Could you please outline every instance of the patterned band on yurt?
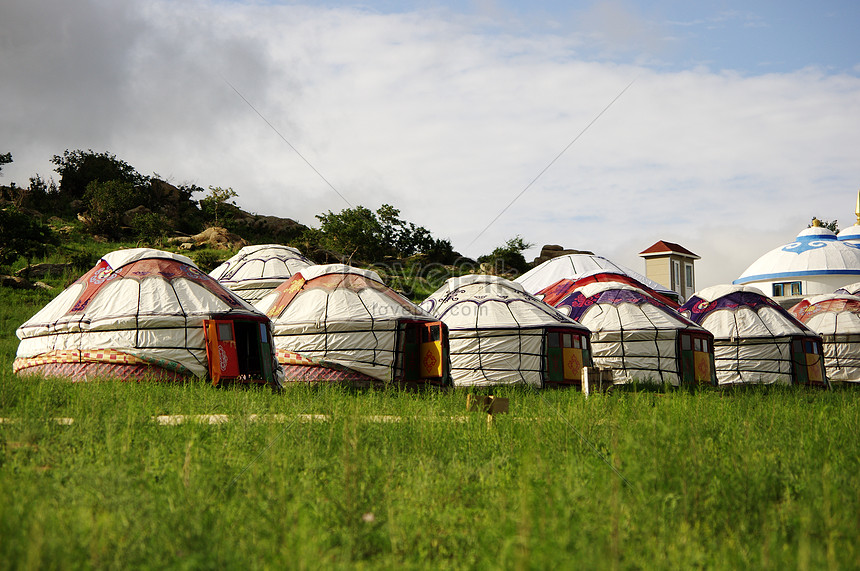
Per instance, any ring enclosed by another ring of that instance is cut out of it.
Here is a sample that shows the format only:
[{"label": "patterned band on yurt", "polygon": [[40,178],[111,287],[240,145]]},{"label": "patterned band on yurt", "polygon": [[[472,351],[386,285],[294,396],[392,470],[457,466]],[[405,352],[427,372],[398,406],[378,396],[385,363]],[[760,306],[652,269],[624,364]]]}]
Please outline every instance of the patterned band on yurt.
[{"label": "patterned band on yurt", "polygon": [[820,335],[822,339],[825,369],[828,381],[832,383],[860,383],[860,297],[846,294],[825,294],[803,300],[788,311],[805,325]]},{"label": "patterned band on yurt", "polygon": [[127,379],[152,378],[172,380],[209,376],[214,385],[229,381],[279,385],[282,372],[276,361],[269,319],[198,269],[190,259],[181,255],[146,248],[109,252],[94,267],[17,329],[21,341],[13,368],[18,375],[41,374],[84,380],[106,376]]},{"label": "patterned band on yurt", "polygon": [[272,319],[278,358],[284,367],[287,381],[370,383],[387,382],[422,385],[446,385],[450,383],[450,370],[447,326],[385,285],[377,273],[340,264],[311,266],[301,270],[257,303],[256,307]]},{"label": "patterned band on yurt", "polygon": [[713,350],[713,337],[709,332],[682,316],[641,289],[619,282],[591,282],[581,286],[575,281],[568,284],[567,295],[563,295],[561,284],[554,284],[539,293],[554,295],[555,307],[591,330],[594,365],[611,369],[615,383],[647,382],[680,385],[716,384]]},{"label": "patterned band on yurt", "polygon": [[577,279],[563,279],[539,291],[544,302],[553,306],[561,299],[570,294],[572,290],[582,287],[591,283],[602,282],[617,282],[629,285],[642,290],[649,295],[670,308],[676,310],[681,306],[672,298],[668,297],[628,275],[607,271],[597,271],[599,272],[588,273]]},{"label": "patterned band on yurt", "polygon": [[526,384],[537,387],[581,385],[583,367],[592,365],[589,341],[590,331],[525,291],[521,285],[500,277],[483,275],[469,275],[459,278],[451,278],[420,305],[448,326],[450,338],[452,379],[455,386],[481,386]]},{"label": "patterned band on yurt", "polygon": [[720,385],[757,383],[766,384],[805,384],[827,386],[821,337],[756,288],[750,286],[730,285],[719,285],[703,289],[692,296],[681,308],[682,314],[714,333],[715,360]]},{"label": "patterned band on yurt", "polygon": [[671,290],[641,274],[621,265],[617,264],[602,256],[591,254],[567,254],[550,259],[544,262],[518,277],[515,281],[523,286],[527,292],[535,294],[563,279],[576,280],[602,273],[609,273],[625,275],[670,299],[676,299],[678,294]]},{"label": "patterned band on yurt", "polygon": [[253,303],[266,295],[298,271],[314,264],[309,259],[302,255],[300,251],[292,247],[274,244],[248,246],[241,248],[238,253],[214,269],[209,275],[226,287],[247,301]]}]

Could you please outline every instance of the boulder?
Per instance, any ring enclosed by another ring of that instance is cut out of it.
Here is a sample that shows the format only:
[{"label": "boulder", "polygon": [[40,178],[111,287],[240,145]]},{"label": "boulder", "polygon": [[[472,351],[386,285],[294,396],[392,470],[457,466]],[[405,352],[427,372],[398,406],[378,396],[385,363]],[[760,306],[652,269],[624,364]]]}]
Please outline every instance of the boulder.
[{"label": "boulder", "polygon": [[571,254],[582,254],[593,255],[593,252],[573,249],[566,249],[559,245],[544,245],[541,250],[540,255],[532,261],[532,266],[536,266],[549,260],[558,257]]},{"label": "boulder", "polygon": [[191,249],[190,243],[194,247],[198,247],[202,246],[217,249],[229,250],[236,249],[249,245],[246,240],[222,227],[211,227],[198,234],[190,237],[180,237],[170,238],[168,242],[175,243],[179,243],[183,249]]}]

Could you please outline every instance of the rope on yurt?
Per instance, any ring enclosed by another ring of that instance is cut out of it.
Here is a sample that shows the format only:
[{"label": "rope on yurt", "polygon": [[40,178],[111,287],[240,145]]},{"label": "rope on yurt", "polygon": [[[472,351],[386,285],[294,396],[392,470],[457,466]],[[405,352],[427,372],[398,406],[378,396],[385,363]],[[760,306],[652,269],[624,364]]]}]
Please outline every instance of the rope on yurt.
[{"label": "rope on yurt", "polygon": [[[836,370],[841,369],[840,362],[840,357],[839,344],[837,332],[839,331],[839,319],[843,312],[840,312],[836,314],[834,321],[834,330],[832,343],[834,349],[833,364]],[[825,336],[821,334],[822,340],[822,358],[824,355],[824,350]]]},{"label": "rope on yurt", "polygon": [[[377,335],[375,324],[375,319],[373,314],[358,292],[356,292],[356,296],[361,303],[370,318],[370,331],[374,339],[374,346],[372,350],[373,355],[372,360],[372,365],[379,365],[378,360],[377,353],[379,346],[379,339]],[[392,361],[392,367],[394,367],[396,362],[396,356]],[[394,373],[392,370],[392,377]]]},{"label": "rope on yurt", "polygon": [[[208,371],[209,371],[207,352],[204,350],[202,353],[206,362],[202,362],[191,348],[189,348],[189,333],[188,316],[180,298],[171,280],[167,280],[168,283],[176,299],[184,320],[184,348],[188,354],[192,356],[196,361]],[[205,344],[206,334],[204,331],[204,342]]]},{"label": "rope on yurt", "polygon": [[[629,375],[628,370],[626,345],[624,340],[625,336],[625,330],[618,306],[613,305],[618,318],[620,336],[619,341],[621,347],[622,367],[625,377]],[[602,314],[603,312],[603,308],[602,304],[596,304]]]},{"label": "rope on yurt", "polygon": [[[660,329],[653,321],[649,315],[637,304],[637,306],[642,314],[650,324],[654,332],[654,343],[657,355],[657,368],[661,382],[665,383],[666,381],[664,374],[662,362],[662,356],[659,343]],[[677,355],[674,362],[677,369]],[[677,330],[676,335],[677,337]]]},{"label": "rope on yurt", "polygon": [[136,280],[138,287],[137,302],[135,314],[135,338],[134,347],[138,349],[140,348],[139,339],[140,323],[139,325],[140,303],[142,292],[142,284],[140,280]]},{"label": "rope on yurt", "polygon": [[323,312],[322,320],[323,332],[323,339],[324,343],[323,348],[323,358],[327,358],[328,350],[328,310],[330,294],[329,292],[325,297],[325,304]]},{"label": "rope on yurt", "polygon": [[[735,346],[735,371],[738,377],[741,381],[741,384],[745,382],[744,378],[741,373],[740,364],[740,339],[739,335],[733,335],[735,336],[729,338],[730,343],[735,338],[734,348]],[[732,312],[732,316],[734,323],[734,330],[735,334],[739,333],[739,326],[737,322],[737,312],[733,310]],[[716,366],[716,355],[715,357],[715,368]]]},{"label": "rope on yurt", "polygon": [[792,352],[793,335],[789,335],[788,340],[788,356],[786,360],[783,356],[784,352],[779,343],[775,341],[778,337],[770,328],[766,322],[759,315],[759,311],[755,310],[756,315],[764,326],[773,340],[781,357],[780,362],[787,360],[789,364],[789,374],[792,384],[796,382],[794,371]]},{"label": "rope on yurt", "polygon": [[519,374],[521,383],[529,384],[522,371],[523,365],[522,357],[524,348],[523,349],[522,325],[514,313],[511,309],[510,305],[513,300],[505,300],[504,305],[517,327],[517,335],[518,351],[517,355],[518,363],[517,370]]}]

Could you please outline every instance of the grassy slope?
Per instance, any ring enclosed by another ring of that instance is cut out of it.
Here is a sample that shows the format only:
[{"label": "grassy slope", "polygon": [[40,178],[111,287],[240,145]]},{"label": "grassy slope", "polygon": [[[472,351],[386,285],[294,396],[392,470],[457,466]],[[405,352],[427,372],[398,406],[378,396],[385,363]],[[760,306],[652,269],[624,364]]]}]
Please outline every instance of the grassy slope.
[{"label": "grassy slope", "polygon": [[[0,426],[0,556],[2,567],[352,567],[579,568],[860,568],[860,417],[857,392],[761,389],[726,393],[632,393],[588,398],[572,391],[499,390],[511,399],[511,414],[500,416],[491,428],[476,414],[463,423],[449,420],[464,413],[465,395],[459,391],[421,394],[294,387],[277,396],[265,390],[215,390],[205,385],[129,384],[107,382],[80,384],[40,379],[21,380],[11,375],[15,328],[51,297],[48,293],[0,291],[0,417],[17,420]],[[153,415],[227,413],[239,420],[223,425],[159,426]],[[248,422],[250,413],[328,414],[326,422]],[[400,423],[374,423],[367,417],[383,414],[405,417]],[[57,417],[75,418],[73,425],[57,425]],[[625,480],[615,474],[599,455],[613,465]]]}]

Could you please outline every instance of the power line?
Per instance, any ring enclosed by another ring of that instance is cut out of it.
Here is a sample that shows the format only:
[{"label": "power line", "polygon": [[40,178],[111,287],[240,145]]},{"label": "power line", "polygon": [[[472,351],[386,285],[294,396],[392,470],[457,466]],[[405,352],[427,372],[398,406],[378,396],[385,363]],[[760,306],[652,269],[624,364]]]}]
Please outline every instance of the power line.
[{"label": "power line", "polygon": [[634,79],[612,99],[607,106],[602,109],[554,158],[513,198],[467,246],[467,248],[473,245],[502,215],[532,186],[561,156],[591,127],[632,85],[637,80]]},{"label": "power line", "polygon": [[323,176],[318,169],[313,166],[308,159],[304,157],[294,145],[264,116],[260,112],[236,87],[221,75],[222,80],[263,120],[306,164],[339,196],[346,202],[349,207],[353,205],[345,198],[343,194],[334,187],[332,183]]}]

